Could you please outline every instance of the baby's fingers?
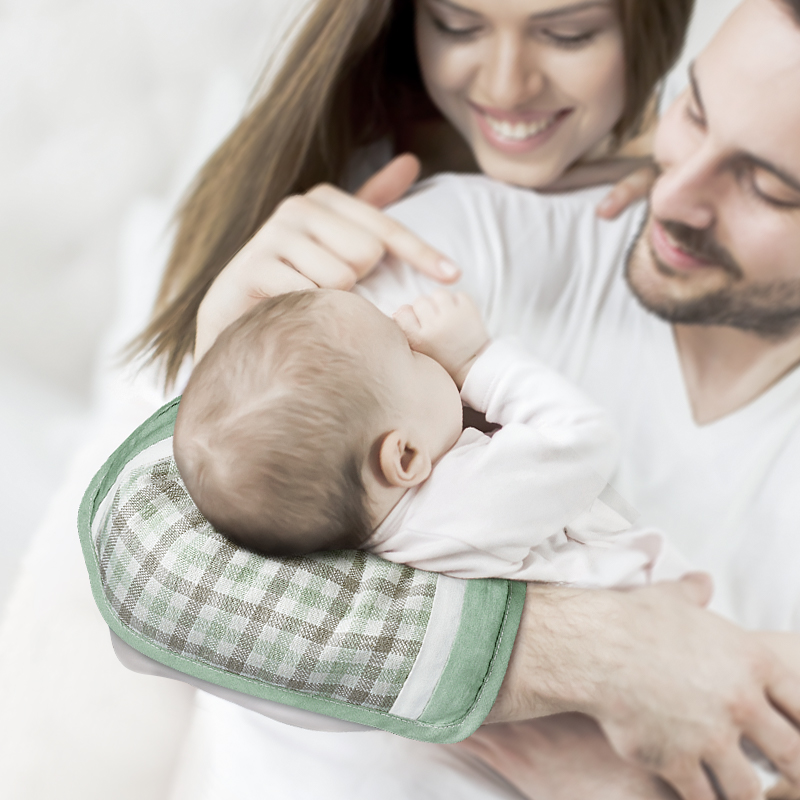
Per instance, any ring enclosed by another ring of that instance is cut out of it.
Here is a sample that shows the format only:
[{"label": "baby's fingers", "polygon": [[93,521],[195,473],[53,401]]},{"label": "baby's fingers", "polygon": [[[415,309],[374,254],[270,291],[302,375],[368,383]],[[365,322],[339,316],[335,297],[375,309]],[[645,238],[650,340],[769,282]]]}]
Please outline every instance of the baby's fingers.
[{"label": "baby's fingers", "polygon": [[393,314],[393,318],[406,337],[412,349],[421,344],[422,336],[422,327],[415,311],[411,305],[403,305]]},{"label": "baby's fingers", "polygon": [[634,171],[618,182],[597,207],[597,215],[602,218],[610,220],[615,218],[627,207],[648,194],[657,176],[656,168],[650,164]]}]

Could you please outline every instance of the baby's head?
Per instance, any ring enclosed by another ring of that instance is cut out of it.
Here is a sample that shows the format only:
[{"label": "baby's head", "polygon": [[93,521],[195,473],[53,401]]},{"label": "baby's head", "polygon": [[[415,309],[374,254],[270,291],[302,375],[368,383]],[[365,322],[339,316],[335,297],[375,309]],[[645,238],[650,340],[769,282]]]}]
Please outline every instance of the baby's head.
[{"label": "baby's head", "polygon": [[385,502],[427,478],[433,462],[455,443],[462,427],[459,391],[443,367],[428,357],[411,350],[400,328],[365,299],[348,292],[317,290],[291,293],[264,301],[225,331],[195,369],[183,395],[176,420],[174,446],[176,462],[192,499],[213,525],[241,545],[270,555],[298,555],[318,550],[358,548],[391,508]]}]

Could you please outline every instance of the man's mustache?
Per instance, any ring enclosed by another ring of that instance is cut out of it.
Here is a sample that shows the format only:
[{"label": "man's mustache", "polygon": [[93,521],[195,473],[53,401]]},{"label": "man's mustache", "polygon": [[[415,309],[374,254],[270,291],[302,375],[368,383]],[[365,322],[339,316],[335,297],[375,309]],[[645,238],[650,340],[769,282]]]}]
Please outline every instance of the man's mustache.
[{"label": "man's mustache", "polygon": [[730,252],[717,241],[710,229],[697,229],[679,222],[668,220],[658,220],[659,223],[679,246],[690,255],[702,260],[712,262],[737,279],[743,277],[743,271]]}]

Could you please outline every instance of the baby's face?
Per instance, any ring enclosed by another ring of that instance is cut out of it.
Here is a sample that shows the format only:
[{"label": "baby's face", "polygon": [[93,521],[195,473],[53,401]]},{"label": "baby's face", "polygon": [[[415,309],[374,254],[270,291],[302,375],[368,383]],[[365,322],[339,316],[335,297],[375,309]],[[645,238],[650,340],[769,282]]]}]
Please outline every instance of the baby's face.
[{"label": "baby's face", "polygon": [[411,349],[405,336],[397,324],[364,298],[348,292],[331,291],[325,299],[334,310],[337,318],[341,315],[343,332],[352,337],[352,343],[364,354],[365,365],[393,407],[387,409],[387,422],[395,428],[402,423],[413,425],[425,437],[434,461],[455,444],[461,434],[463,413],[459,390],[446,370],[435,360]]}]

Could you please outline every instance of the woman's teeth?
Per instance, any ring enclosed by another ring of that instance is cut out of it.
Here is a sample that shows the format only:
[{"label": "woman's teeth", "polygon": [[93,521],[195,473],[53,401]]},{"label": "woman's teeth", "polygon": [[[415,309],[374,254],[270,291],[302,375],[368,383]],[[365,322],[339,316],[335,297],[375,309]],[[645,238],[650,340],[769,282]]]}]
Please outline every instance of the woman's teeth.
[{"label": "woman's teeth", "polygon": [[531,138],[539,134],[552,125],[555,122],[557,114],[540,121],[527,123],[520,122],[516,123],[497,120],[485,114],[485,118],[493,132],[499,137],[509,141],[517,142]]}]

